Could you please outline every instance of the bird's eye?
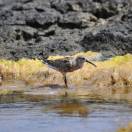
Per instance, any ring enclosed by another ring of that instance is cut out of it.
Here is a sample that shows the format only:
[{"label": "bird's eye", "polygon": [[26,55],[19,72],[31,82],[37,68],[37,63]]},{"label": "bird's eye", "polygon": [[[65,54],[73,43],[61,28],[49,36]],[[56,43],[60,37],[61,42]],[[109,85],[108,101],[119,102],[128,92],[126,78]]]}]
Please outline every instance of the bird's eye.
[{"label": "bird's eye", "polygon": [[82,57],[79,59],[84,60],[86,59]]}]

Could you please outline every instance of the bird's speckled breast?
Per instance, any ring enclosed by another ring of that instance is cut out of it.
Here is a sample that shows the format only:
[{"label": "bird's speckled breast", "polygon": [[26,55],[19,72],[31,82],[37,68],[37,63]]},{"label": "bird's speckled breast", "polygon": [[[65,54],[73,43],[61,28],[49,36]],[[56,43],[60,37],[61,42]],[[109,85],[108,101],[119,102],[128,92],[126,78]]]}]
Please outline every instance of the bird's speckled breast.
[{"label": "bird's speckled breast", "polygon": [[67,67],[62,70],[61,68],[61,72],[72,72],[79,69],[83,67],[83,64],[78,64],[80,65],[75,64],[71,64],[70,67]]},{"label": "bird's speckled breast", "polygon": [[81,68],[82,68],[82,66],[80,67],[77,66],[72,68],[68,71],[66,72],[72,72]]}]

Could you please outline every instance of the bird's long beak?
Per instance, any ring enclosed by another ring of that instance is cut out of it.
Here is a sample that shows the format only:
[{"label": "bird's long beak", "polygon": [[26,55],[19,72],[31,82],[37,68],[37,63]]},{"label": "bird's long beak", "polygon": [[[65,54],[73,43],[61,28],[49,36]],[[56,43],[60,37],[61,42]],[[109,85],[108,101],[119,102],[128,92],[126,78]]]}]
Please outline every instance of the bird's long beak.
[{"label": "bird's long beak", "polygon": [[86,63],[87,62],[91,64],[95,67],[97,67],[95,64],[90,61],[86,59]]}]

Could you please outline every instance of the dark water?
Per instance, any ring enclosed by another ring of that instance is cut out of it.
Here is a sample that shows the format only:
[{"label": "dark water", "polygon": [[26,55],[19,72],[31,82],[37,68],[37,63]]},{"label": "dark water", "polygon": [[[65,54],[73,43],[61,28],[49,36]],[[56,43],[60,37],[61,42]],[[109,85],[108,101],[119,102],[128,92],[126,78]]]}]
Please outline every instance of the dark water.
[{"label": "dark water", "polygon": [[0,111],[0,132],[116,132],[117,129],[125,125],[130,121],[132,121],[132,105],[128,104],[101,103],[91,102],[83,99],[79,100],[75,99],[64,99],[36,100],[39,102],[32,102],[28,100],[23,100],[21,103],[20,99],[15,99],[11,96],[8,100],[5,96],[1,98]]}]

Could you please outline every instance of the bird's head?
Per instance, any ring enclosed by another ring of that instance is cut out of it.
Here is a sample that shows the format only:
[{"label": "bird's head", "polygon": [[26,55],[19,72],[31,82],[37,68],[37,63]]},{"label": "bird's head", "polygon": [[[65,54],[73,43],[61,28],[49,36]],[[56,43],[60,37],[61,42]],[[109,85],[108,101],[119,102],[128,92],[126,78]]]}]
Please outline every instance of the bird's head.
[{"label": "bird's head", "polygon": [[78,56],[76,59],[77,63],[82,64],[85,62],[89,63],[95,67],[97,66],[86,58],[87,57],[82,56]]}]

